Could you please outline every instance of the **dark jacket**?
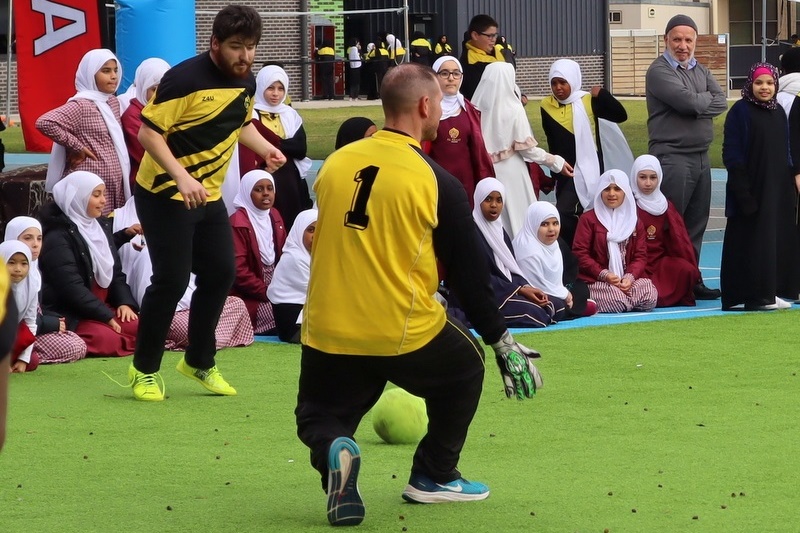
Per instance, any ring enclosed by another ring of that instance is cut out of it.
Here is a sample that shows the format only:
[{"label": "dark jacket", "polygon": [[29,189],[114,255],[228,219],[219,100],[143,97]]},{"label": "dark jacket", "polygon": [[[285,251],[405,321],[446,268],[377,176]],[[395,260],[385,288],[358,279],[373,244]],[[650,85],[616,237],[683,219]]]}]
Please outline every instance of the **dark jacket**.
[{"label": "dark jacket", "polygon": [[106,234],[110,249],[114,257],[114,273],[108,289],[107,303],[100,300],[91,291],[94,281],[93,267],[88,245],[80,234],[76,225],[65,215],[57,205],[53,203],[44,206],[40,213],[40,219],[43,229],[43,246],[39,261],[39,265],[43,280],[42,297],[43,312],[65,317],[68,330],[74,330],[79,320],[94,320],[106,323],[116,315],[109,305],[115,308],[121,305],[127,305],[137,311],[138,307],[123,273],[111,229],[111,220],[104,217],[98,219]]}]

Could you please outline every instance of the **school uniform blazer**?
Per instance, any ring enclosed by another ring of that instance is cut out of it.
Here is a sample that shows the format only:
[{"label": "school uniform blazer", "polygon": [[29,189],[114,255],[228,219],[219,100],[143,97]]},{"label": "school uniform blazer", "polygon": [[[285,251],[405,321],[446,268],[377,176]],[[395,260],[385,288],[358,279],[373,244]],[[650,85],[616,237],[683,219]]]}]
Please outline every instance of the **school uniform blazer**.
[{"label": "school uniform blazer", "polygon": [[[240,297],[245,303],[252,317],[255,313],[259,303],[267,301],[267,287],[263,280],[263,268],[255,232],[247,214],[243,208],[238,208],[230,217],[233,235],[235,257],[236,275],[231,294]],[[270,214],[273,230],[273,240],[275,248],[275,263],[277,263],[287,236],[286,230],[282,217],[276,209],[272,208]]]},{"label": "school uniform blazer", "polygon": [[[600,273],[608,268],[609,262],[607,243],[607,229],[600,223],[593,209],[582,214],[579,220],[574,239],[572,249],[573,254],[578,258],[579,266],[579,272],[578,279],[588,283],[593,283],[599,281]],[[625,273],[633,275],[637,279],[646,276],[647,249],[644,228],[642,222],[637,220],[636,228],[628,240],[625,250]]]},{"label": "school uniform blazer", "polygon": [[137,311],[138,306],[127,283],[126,277],[122,270],[111,229],[111,220],[104,216],[98,220],[106,235],[114,260],[113,276],[108,289],[107,303],[100,300],[92,292],[92,286],[95,281],[91,257],[87,244],[80,234],[76,225],[54,204],[48,204],[41,210],[40,217],[43,229],[43,246],[39,261],[39,265],[43,280],[42,297],[43,310],[47,313],[65,317],[68,329],[74,330],[79,320],[94,320],[105,323],[116,316],[109,306],[116,307],[127,305]]}]

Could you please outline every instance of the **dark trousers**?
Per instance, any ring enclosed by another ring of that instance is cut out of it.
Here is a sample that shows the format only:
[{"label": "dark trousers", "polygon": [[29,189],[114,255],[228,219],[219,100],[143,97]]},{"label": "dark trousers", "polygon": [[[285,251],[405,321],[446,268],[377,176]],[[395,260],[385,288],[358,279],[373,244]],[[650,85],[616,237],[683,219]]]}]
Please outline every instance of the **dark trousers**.
[{"label": "dark trousers", "polygon": [[555,188],[556,198],[556,207],[559,212],[561,224],[560,236],[568,245],[571,249],[579,218],[583,212],[583,208],[581,204],[575,187],[573,178],[562,177],[561,175],[555,174],[557,179]]},{"label": "dark trousers", "polygon": [[196,274],[196,288],[191,299],[188,332],[189,343],[185,355],[186,363],[199,370],[214,367],[216,350],[215,329],[235,275],[232,233],[224,202],[218,200],[188,211],[181,202],[159,196],[137,186],[134,193],[137,212],[142,226],[153,269],[151,283],[144,295],[140,313],[139,329],[133,363],[136,369],[144,373],[153,373],[159,370],[164,349],[164,343],[178,303],[186,289],[191,271]]},{"label": "dark trousers", "polygon": [[663,172],[662,192],[675,206],[682,215],[691,241],[699,262],[703,238],[709,218],[711,195],[711,171],[707,152],[689,153],[680,153],[677,152],[663,155],[656,154],[661,164]]},{"label": "dark trousers", "polygon": [[350,68],[349,89],[349,96],[354,99],[358,99],[360,92],[361,68]]},{"label": "dark trousers", "polygon": [[425,400],[429,420],[428,431],[419,444],[413,460],[412,471],[421,473],[440,483],[445,483],[459,478],[458,460],[481,395],[484,372],[484,353],[472,335],[463,325],[448,317],[448,322],[440,333],[423,348],[403,355],[391,356],[361,356],[328,354],[303,345],[296,416],[299,439],[311,449],[311,464],[321,473],[323,488],[327,485],[327,456],[331,441],[340,436],[352,438],[362,418],[379,399],[388,381]]}]

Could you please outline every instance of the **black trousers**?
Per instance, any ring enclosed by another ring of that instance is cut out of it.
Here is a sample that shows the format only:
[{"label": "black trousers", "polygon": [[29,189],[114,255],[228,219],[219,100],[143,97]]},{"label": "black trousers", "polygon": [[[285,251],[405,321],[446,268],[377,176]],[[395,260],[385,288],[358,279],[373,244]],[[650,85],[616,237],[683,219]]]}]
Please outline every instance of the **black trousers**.
[{"label": "black trousers", "polygon": [[452,481],[462,476],[457,469],[458,460],[481,395],[484,372],[484,353],[472,335],[463,325],[448,316],[448,322],[439,334],[424,347],[416,351],[396,356],[360,356],[327,354],[304,345],[302,349],[298,404],[295,412],[299,439],[311,449],[311,464],[321,473],[323,489],[327,484],[327,456],[331,441],[340,436],[352,438],[362,418],[379,399],[388,381],[427,401],[428,431],[419,444],[413,459],[412,473],[421,473],[440,483]]},{"label": "black trousers", "polygon": [[153,269],[151,284],[146,291],[141,305],[139,329],[133,363],[140,372],[153,373],[159,370],[164,350],[164,343],[178,303],[186,289],[191,271],[196,274],[196,288],[191,300],[188,331],[189,343],[184,359],[192,368],[207,369],[214,366],[216,350],[215,329],[235,275],[234,254],[231,228],[224,203],[220,199],[189,211],[180,202],[151,193],[137,185],[134,193],[137,212],[142,226]]},{"label": "black trousers", "polygon": [[360,93],[361,67],[357,68],[350,68],[349,89],[349,96],[354,99],[358,99]]}]

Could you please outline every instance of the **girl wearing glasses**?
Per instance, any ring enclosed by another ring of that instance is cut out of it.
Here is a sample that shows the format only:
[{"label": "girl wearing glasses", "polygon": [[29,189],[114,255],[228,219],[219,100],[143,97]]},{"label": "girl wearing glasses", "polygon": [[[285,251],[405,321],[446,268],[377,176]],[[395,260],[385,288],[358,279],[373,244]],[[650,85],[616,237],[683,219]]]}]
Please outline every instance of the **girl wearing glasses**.
[{"label": "girl wearing glasses", "polygon": [[473,196],[477,182],[483,178],[495,176],[491,159],[485,146],[481,130],[480,116],[474,106],[459,92],[463,79],[462,66],[454,56],[443,56],[434,62],[433,68],[437,73],[438,80],[443,93],[442,112],[436,139],[423,145],[424,149],[432,158],[460,181],[464,187],[472,208]]}]

